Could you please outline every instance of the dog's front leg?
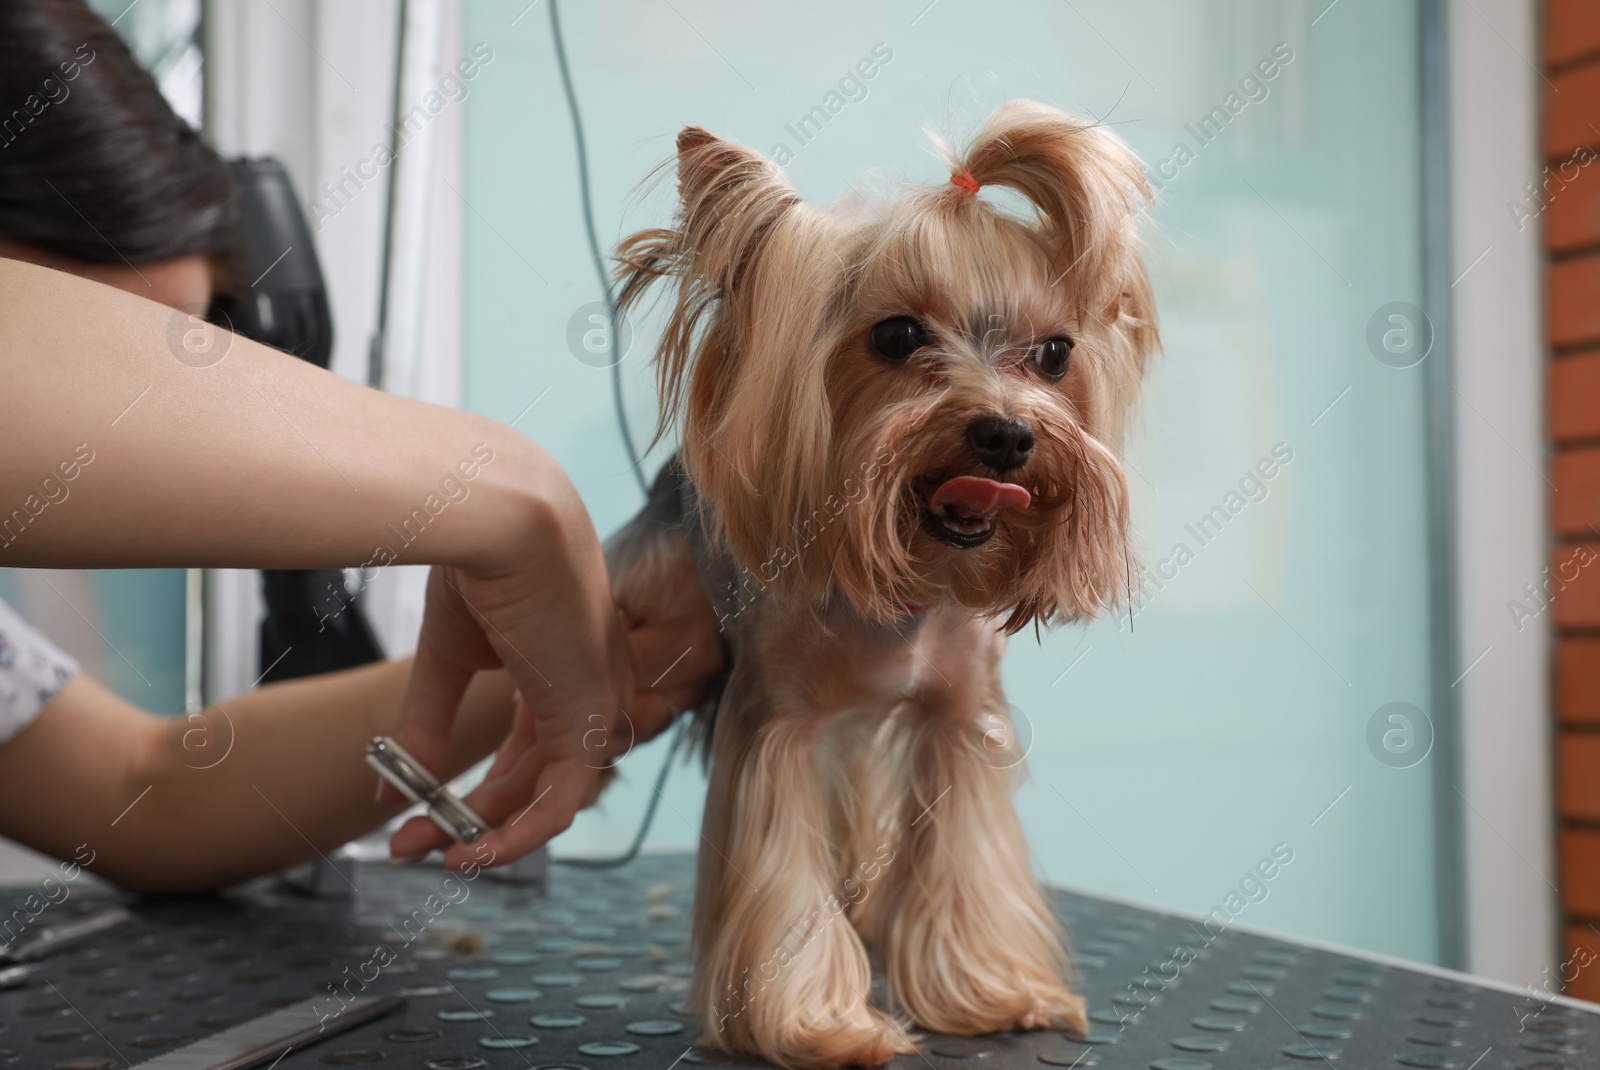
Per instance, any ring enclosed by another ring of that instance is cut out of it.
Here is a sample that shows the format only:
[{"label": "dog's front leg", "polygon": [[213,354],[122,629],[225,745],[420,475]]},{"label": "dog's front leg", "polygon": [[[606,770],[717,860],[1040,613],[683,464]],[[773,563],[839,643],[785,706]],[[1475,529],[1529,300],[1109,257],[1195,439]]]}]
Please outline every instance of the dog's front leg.
[{"label": "dog's front leg", "polygon": [[946,1033],[975,1035],[1016,1028],[1042,1028],[1063,1022],[1082,1031],[1087,1025],[1082,997],[1073,993],[1063,978],[1068,965],[1055,921],[1033,873],[1012,795],[1014,780],[1022,774],[1022,757],[999,685],[997,656],[993,664],[923,700],[922,716],[903,719],[910,786],[903,808],[904,847],[889,872],[889,884],[872,914],[870,938],[883,954],[891,996],[922,1027]]},{"label": "dog's front leg", "polygon": [[844,914],[849,902],[840,887],[844,867],[833,839],[817,749],[825,719],[814,714],[770,713],[757,719],[747,706],[719,714],[700,862],[696,923],[695,1005],[705,1024],[705,1042],[733,1052],[759,1055],[780,1066],[804,1068],[880,1065],[897,1053],[915,1049],[900,1025],[869,1007],[870,965],[860,938]]}]

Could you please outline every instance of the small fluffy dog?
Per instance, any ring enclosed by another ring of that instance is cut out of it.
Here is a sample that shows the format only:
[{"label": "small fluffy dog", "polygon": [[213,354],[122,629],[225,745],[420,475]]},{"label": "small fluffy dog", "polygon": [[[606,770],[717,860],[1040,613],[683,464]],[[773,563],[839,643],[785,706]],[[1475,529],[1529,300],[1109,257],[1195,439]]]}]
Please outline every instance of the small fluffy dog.
[{"label": "small fluffy dog", "polygon": [[[1021,763],[999,677],[1005,636],[1026,626],[1086,618],[1115,604],[1129,577],[1126,483],[1115,450],[1157,333],[1135,218],[1150,194],[1136,157],[1109,129],[1036,103],[1014,100],[996,111],[963,154],[949,152],[950,183],[906,189],[883,204],[824,209],[804,203],[774,163],[691,125],[677,137],[678,211],[670,228],[637,232],[619,246],[622,309],[633,307],[655,282],[671,281],[671,313],[657,358],[664,427],[680,427],[681,452],[655,482],[648,505],[607,547],[617,602],[650,619],[708,592],[721,618],[733,663],[714,716],[700,715],[711,772],[698,870],[692,1003],[710,1045],[792,1067],[872,1066],[917,1049],[905,1023],[957,1035],[1086,1023],[1057,924],[1034,875],[1011,795]],[[887,980],[882,1009],[871,1004],[871,951]]]}]

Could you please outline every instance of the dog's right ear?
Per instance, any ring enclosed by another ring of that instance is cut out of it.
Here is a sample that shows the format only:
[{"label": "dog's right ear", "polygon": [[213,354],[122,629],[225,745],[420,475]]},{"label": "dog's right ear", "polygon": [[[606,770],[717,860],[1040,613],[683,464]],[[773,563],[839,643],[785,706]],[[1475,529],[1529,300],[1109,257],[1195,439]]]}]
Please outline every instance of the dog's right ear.
[{"label": "dog's right ear", "polygon": [[734,288],[776,220],[801,200],[780,169],[759,153],[720,139],[702,127],[686,126],[677,138],[678,185],[680,198],[678,229],[696,262],[694,270],[713,285],[725,290]]},{"label": "dog's right ear", "polygon": [[[778,166],[750,149],[722,140],[700,126],[686,126],[677,137],[678,204],[672,227],[643,230],[623,240],[618,247],[619,313],[633,307],[653,283],[668,276],[677,279],[678,288],[659,349],[657,372],[662,414],[657,440],[682,411],[698,330],[715,321],[719,304],[736,299],[740,284],[777,222],[801,200]],[[714,360],[728,355],[708,346]]]}]

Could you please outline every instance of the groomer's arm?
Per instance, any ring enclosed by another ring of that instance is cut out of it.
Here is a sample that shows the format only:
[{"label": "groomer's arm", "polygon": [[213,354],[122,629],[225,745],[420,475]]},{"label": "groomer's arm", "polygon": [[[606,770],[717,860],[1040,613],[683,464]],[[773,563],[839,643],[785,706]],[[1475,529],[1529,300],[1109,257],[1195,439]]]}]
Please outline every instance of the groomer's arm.
[{"label": "groomer's arm", "polygon": [[635,690],[636,671],[624,628],[610,598],[602,555],[591,521],[566,475],[543,450],[513,429],[480,417],[375,392],[240,337],[210,335],[205,324],[143,299],[37,266],[4,260],[0,272],[0,565],[89,567],[168,566],[324,567],[433,563],[423,629],[397,732],[409,749],[436,771],[445,762],[457,707],[477,671],[504,666],[526,701],[501,752],[503,776],[490,821],[505,822],[486,837],[503,861],[532,849],[562,830],[595,789],[598,762],[585,759],[585,734],[648,701],[665,708],[663,697]]},{"label": "groomer's arm", "polygon": [[[130,889],[157,892],[208,889],[315,858],[381,824],[402,807],[374,800],[375,774],[362,762],[366,739],[395,730],[410,659],[266,686],[189,717],[156,717],[126,703],[83,673],[76,675],[35,721],[0,749],[0,834],[52,856],[88,864],[89,869]],[[461,708],[444,772],[451,777],[494,749],[511,726],[513,690],[505,672],[478,674]]]},{"label": "groomer's arm", "polygon": [[318,567],[440,562],[482,572],[506,569],[517,555],[553,538],[594,539],[574,490],[557,464],[526,436],[486,418],[373,391],[277,351],[192,321],[184,314],[81,278],[18,262],[0,260],[0,536],[0,566],[99,567],[176,566]]}]

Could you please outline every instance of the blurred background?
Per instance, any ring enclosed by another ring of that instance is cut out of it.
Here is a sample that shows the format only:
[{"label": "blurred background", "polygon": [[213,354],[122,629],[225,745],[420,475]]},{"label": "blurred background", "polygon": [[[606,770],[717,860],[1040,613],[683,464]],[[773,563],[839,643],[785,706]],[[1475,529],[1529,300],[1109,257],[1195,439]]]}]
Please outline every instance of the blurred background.
[{"label": "blurred background", "polygon": [[[1031,771],[1017,798],[1041,871],[1056,884],[1197,913],[1244,899],[1236,921],[1529,984],[1600,936],[1600,737],[1599,579],[1565,565],[1600,513],[1600,356],[1585,355],[1600,339],[1600,182],[1573,161],[1600,141],[1600,19],[1583,0],[1007,0],[828,0],[800,6],[654,0],[561,5],[560,29],[588,158],[585,186],[546,0],[96,0],[185,115],[226,155],[277,156],[301,198],[330,295],[334,371],[368,381],[380,313],[387,318],[380,385],[508,421],[552,451],[573,476],[602,534],[620,526],[643,501],[614,407],[609,326],[583,216],[587,196],[601,247],[671,214],[671,183],[640,189],[690,122],[778,158],[805,198],[824,203],[868,184],[946,181],[924,129],[959,140],[1005,99],[1029,97],[1107,122],[1142,155],[1158,193],[1146,233],[1164,340],[1125,447],[1143,568],[1135,613],[1011,642],[1005,680]],[[273,668],[262,658],[260,577],[248,573],[4,571],[0,593],[133,702],[171,714],[242,691]],[[620,783],[551,848],[558,856],[614,854],[633,837],[666,748],[658,742],[625,759]],[[660,321],[644,314],[617,332],[624,416],[635,442],[649,442],[657,413],[649,364]],[[361,598],[384,653],[409,651],[420,619],[420,573],[391,568]],[[672,772],[647,850],[696,848],[704,778],[690,765]],[[1293,857],[1270,883],[1240,885],[1258,859]],[[1600,996],[1588,974],[1571,991]],[[645,457],[652,475],[671,443]],[[404,145],[392,167],[376,150]]]}]

